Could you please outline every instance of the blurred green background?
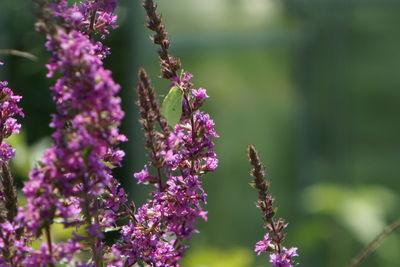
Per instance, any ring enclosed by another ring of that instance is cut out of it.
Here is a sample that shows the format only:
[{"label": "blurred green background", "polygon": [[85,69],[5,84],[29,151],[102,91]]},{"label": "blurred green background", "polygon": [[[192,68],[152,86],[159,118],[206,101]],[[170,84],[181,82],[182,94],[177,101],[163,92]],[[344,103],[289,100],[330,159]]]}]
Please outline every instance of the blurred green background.
[{"label": "blurred green background", "polygon": [[[398,121],[400,102],[400,45],[399,14],[400,2],[388,0],[349,1],[345,0],[160,0],[160,8],[172,41],[172,53],[182,59],[184,69],[194,74],[195,87],[207,87],[209,96],[204,108],[214,118],[220,137],[216,146],[220,161],[219,169],[203,179],[208,196],[209,222],[198,225],[202,233],[194,236],[182,267],[240,267],[269,266],[266,255],[256,258],[252,250],[265,231],[262,227],[261,215],[255,206],[257,193],[247,185],[250,180],[245,150],[248,143],[254,143],[264,159],[280,215],[289,222],[286,246],[299,246],[301,266],[342,266],[398,215],[399,192],[400,128]],[[19,49],[36,55],[39,60],[35,62],[20,57],[0,55],[6,65],[0,69],[0,80],[8,80],[14,91],[24,97],[22,103],[26,116],[22,121],[22,134],[13,140],[18,152],[13,165],[20,187],[33,162],[49,144],[51,131],[48,126],[54,108],[48,88],[55,82],[45,78],[45,64],[49,55],[43,48],[44,37],[34,31],[34,19],[31,1],[0,0],[0,49]],[[146,200],[147,187],[135,185],[132,173],[140,170],[145,162],[142,132],[136,116],[134,88],[138,66],[147,67],[161,97],[166,94],[168,83],[160,80],[156,49],[149,40],[150,32],[144,28],[145,17],[138,0],[120,0],[120,27],[105,41],[113,50],[105,64],[114,72],[114,77],[122,86],[121,94],[126,115],[122,129],[131,140],[123,146],[127,154],[123,168],[116,171],[116,175],[130,192],[132,198],[139,204]],[[399,266],[400,234],[394,233],[361,266]]]}]

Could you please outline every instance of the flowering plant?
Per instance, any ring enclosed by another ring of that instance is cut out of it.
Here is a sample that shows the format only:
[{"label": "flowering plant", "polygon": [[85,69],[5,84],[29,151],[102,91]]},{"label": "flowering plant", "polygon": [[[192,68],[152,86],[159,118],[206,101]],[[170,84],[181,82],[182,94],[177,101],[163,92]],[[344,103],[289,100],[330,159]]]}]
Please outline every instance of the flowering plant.
[{"label": "flowering plant", "polygon": [[[101,42],[116,25],[115,9],[118,1],[81,1],[70,6],[66,0],[53,1],[35,0],[39,19],[36,27],[47,36],[46,47],[52,54],[48,67],[50,77],[59,74],[55,84],[51,89],[58,112],[52,116],[51,127],[55,129],[53,136],[54,143],[45,153],[43,158],[32,171],[23,189],[28,204],[17,212],[17,198],[8,165],[15,151],[2,140],[18,130],[20,126],[12,116],[23,114],[17,103],[21,98],[14,95],[5,82],[1,83],[2,100],[1,135],[2,189],[1,200],[5,208],[0,235],[2,255],[0,261],[4,266],[44,266],[67,262],[82,266],[128,266],[145,263],[154,266],[176,266],[187,247],[184,241],[190,238],[190,234],[197,231],[194,226],[198,217],[206,219],[206,213],[201,206],[206,196],[201,186],[200,176],[217,168],[217,160],[213,148],[213,138],[218,137],[214,129],[214,124],[209,115],[200,111],[201,104],[207,96],[205,89],[192,89],[190,81],[191,75],[181,70],[180,63],[168,53],[169,42],[159,16],[155,13],[156,5],[151,1],[145,1],[144,5],[149,17],[148,27],[156,32],[153,42],[161,46],[160,55],[163,77],[171,81],[171,92],[160,109],[156,95],[144,70],[140,69],[137,90],[142,124],[146,138],[146,147],[150,150],[149,159],[143,170],[134,175],[138,182],[154,184],[155,190],[146,204],[136,210],[133,203],[128,205],[126,193],[112,174],[112,168],[120,165],[124,152],[117,148],[118,143],[128,141],[118,130],[123,114],[118,96],[119,86],[113,81],[110,71],[104,68],[103,59],[111,52]],[[57,243],[52,240],[50,228],[56,222],[61,222],[65,228],[74,228],[71,238],[67,242]],[[121,227],[121,239],[111,246],[104,243],[104,230]],[[92,255],[88,261],[73,257],[86,252]],[[37,239],[42,240],[41,247],[35,250],[30,244]],[[127,224],[121,225],[120,220],[127,217],[131,218]],[[177,113],[177,121],[171,120],[170,112]],[[177,91],[178,98],[173,96],[172,91]],[[168,101],[175,103],[172,107]]]},{"label": "flowering plant", "polygon": [[[54,85],[50,88],[57,108],[50,125],[54,129],[52,145],[32,170],[22,190],[27,201],[26,207],[18,207],[16,190],[8,163],[14,154],[13,148],[6,143],[5,139],[20,130],[15,115],[24,116],[18,104],[21,97],[13,94],[6,82],[0,82],[0,157],[1,167],[0,200],[0,266],[55,266],[61,264],[80,266],[178,266],[188,247],[187,242],[192,233],[199,233],[195,226],[199,219],[207,220],[207,212],[203,208],[207,196],[202,186],[202,176],[217,169],[218,161],[214,148],[214,139],[219,137],[215,130],[213,121],[208,114],[201,110],[203,102],[209,97],[204,88],[195,89],[191,82],[192,74],[183,70],[180,60],[171,55],[169,51],[170,42],[155,3],[151,0],[145,0],[143,5],[148,17],[147,27],[154,32],[152,42],[160,47],[158,51],[162,77],[170,82],[169,91],[161,105],[149,77],[144,69],[140,69],[136,89],[140,111],[140,120],[145,136],[145,145],[148,150],[148,161],[140,172],[133,174],[138,183],[151,185],[152,189],[148,200],[140,207],[128,202],[126,193],[112,173],[113,168],[120,166],[125,153],[117,146],[128,139],[118,131],[124,114],[121,108],[118,94],[120,87],[112,78],[112,72],[105,68],[103,61],[111,51],[102,42],[116,26],[117,17],[114,13],[118,0],[81,0],[71,5],[68,0],[34,0],[37,9],[38,21],[35,28],[46,35],[46,46],[51,55],[48,65],[48,78],[57,77]],[[285,222],[281,219],[274,221],[273,199],[268,192],[269,183],[264,180],[264,172],[255,149],[249,146],[249,158],[253,167],[254,185],[259,191],[258,206],[264,215],[265,225],[269,232],[256,245],[255,252],[271,251],[270,260],[275,266],[293,266],[297,248],[283,248]],[[51,229],[55,223],[61,223],[64,228],[73,229],[69,239],[63,242],[57,242],[52,238]],[[110,244],[105,238],[106,231],[116,231],[120,236]],[[39,240],[40,246],[32,245]]]}]

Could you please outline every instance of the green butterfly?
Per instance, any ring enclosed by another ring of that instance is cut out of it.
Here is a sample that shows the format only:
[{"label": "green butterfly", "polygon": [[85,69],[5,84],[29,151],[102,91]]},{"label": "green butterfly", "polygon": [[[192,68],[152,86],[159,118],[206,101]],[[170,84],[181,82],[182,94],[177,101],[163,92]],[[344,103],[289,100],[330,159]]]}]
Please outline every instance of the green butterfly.
[{"label": "green butterfly", "polygon": [[179,121],[181,117],[182,113],[182,109],[183,91],[179,87],[175,86],[173,87],[172,87],[167,95],[164,99],[161,108],[161,112],[163,116],[167,119],[168,123],[171,127],[174,127]]}]

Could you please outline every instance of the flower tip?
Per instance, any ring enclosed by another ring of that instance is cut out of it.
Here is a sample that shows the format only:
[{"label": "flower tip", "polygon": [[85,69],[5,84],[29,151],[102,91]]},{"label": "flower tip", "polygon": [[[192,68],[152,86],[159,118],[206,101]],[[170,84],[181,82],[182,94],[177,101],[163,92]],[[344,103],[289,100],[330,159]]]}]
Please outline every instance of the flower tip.
[{"label": "flower tip", "polygon": [[138,71],[138,76],[140,80],[143,80],[143,77],[147,77],[147,74],[144,68],[142,67],[140,67]]},{"label": "flower tip", "polygon": [[248,145],[247,149],[249,154],[252,153],[256,152],[256,150],[253,144],[248,144]]}]

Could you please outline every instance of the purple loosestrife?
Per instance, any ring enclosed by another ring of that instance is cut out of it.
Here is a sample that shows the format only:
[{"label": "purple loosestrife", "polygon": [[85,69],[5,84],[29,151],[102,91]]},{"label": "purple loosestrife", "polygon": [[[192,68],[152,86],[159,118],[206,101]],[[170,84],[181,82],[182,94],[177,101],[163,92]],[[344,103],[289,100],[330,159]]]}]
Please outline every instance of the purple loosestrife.
[{"label": "purple loosestrife", "polygon": [[[125,153],[116,147],[121,141],[126,141],[126,137],[120,134],[118,128],[124,115],[120,106],[120,98],[116,96],[120,87],[113,81],[110,71],[104,68],[102,60],[110,52],[97,38],[106,38],[110,28],[115,28],[116,17],[113,13],[117,0],[81,1],[70,6],[66,0],[50,1],[35,0],[39,18],[37,29],[47,35],[46,48],[53,54],[47,66],[49,70],[48,77],[52,77],[57,71],[60,75],[52,89],[53,98],[57,106],[57,113],[53,115],[51,125],[56,130],[53,134],[54,145],[47,150],[41,162],[31,171],[29,181],[25,184],[23,191],[28,201],[27,208],[24,215],[27,228],[33,236],[39,237],[44,231],[46,237],[41,248],[26,258],[26,264],[50,265],[64,261],[72,261],[74,254],[89,250],[93,258],[89,266],[103,266],[103,253],[107,248],[102,241],[104,228],[114,227],[120,207],[126,200],[125,193],[111,173],[112,166],[119,166]],[[50,227],[57,219],[67,227],[85,227],[86,235],[79,235],[76,231],[68,242],[56,244],[52,241]]]},{"label": "purple loosestrife", "polygon": [[[17,196],[15,187],[9,167],[9,160],[14,157],[15,150],[4,140],[14,134],[18,133],[21,126],[14,117],[17,115],[24,116],[22,109],[17,105],[21,97],[14,94],[12,90],[8,86],[7,81],[0,81],[0,162],[1,166],[0,189],[0,266],[16,266],[20,262],[24,252],[27,250],[24,239],[20,237],[21,231],[19,223],[15,220],[18,210]],[[1,61],[0,65],[4,65]]]},{"label": "purple loosestrife", "polygon": [[[10,172],[8,164],[10,159],[14,157],[15,150],[4,140],[14,134],[19,133],[20,125],[15,118],[15,115],[24,116],[22,109],[17,105],[21,98],[20,96],[14,95],[13,91],[8,87],[8,83],[5,81],[0,81],[0,161],[1,167],[0,200],[5,206],[6,215],[4,218],[0,217],[0,221],[7,220],[11,222],[17,213],[17,195],[13,183],[13,179]],[[4,63],[0,62],[0,66]]]},{"label": "purple loosestrife", "polygon": [[264,219],[264,226],[268,231],[264,236],[263,240],[256,243],[255,252],[259,255],[264,252],[270,252],[269,259],[273,267],[292,267],[295,265],[293,257],[298,256],[296,246],[289,249],[285,248],[282,244],[286,236],[284,232],[287,226],[285,222],[282,218],[274,219],[275,215],[273,204],[274,200],[268,191],[270,184],[265,178],[265,171],[258,154],[253,145],[248,145],[248,155],[250,163],[252,166],[251,174],[254,178],[252,185],[256,190],[257,188],[259,194],[257,203],[257,207],[262,211]]},{"label": "purple loosestrife", "polygon": [[[170,88],[179,90],[181,97],[178,104],[180,119],[176,125],[171,125],[171,121],[167,121],[161,113],[156,95],[149,79],[142,68],[139,72],[139,82],[136,90],[138,94],[138,104],[140,108],[141,123],[145,133],[145,141],[146,147],[149,151],[149,161],[141,172],[133,174],[139,183],[154,184],[155,189],[151,194],[151,198],[134,212],[132,211],[130,224],[122,228],[122,241],[114,247],[119,257],[115,257],[115,266],[131,265],[136,263],[154,266],[179,266],[179,261],[187,248],[185,240],[190,239],[190,234],[199,232],[195,227],[199,217],[207,221],[207,212],[203,210],[202,204],[206,202],[206,194],[202,187],[200,179],[206,172],[213,171],[217,168],[218,162],[214,149],[213,139],[218,136],[214,129],[214,123],[207,114],[199,110],[204,100],[208,96],[205,89],[193,89],[190,80],[192,75],[183,71],[179,60],[171,56],[168,51],[169,41],[166,37],[165,26],[161,23],[160,16],[156,14],[156,5],[151,1],[145,0],[144,7],[148,16],[148,28],[155,32],[152,39],[155,44],[160,45],[159,55],[161,61],[162,77],[172,82]],[[170,130],[168,124],[173,127]]]}]

